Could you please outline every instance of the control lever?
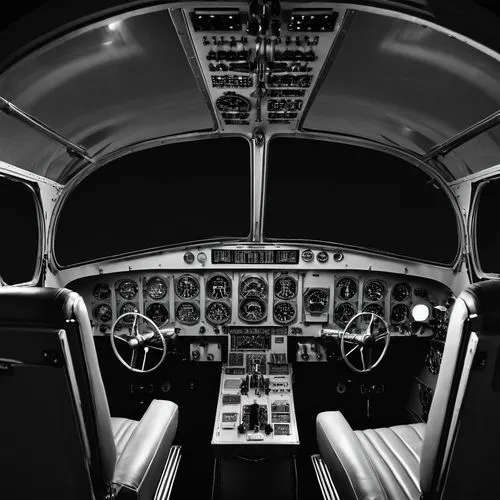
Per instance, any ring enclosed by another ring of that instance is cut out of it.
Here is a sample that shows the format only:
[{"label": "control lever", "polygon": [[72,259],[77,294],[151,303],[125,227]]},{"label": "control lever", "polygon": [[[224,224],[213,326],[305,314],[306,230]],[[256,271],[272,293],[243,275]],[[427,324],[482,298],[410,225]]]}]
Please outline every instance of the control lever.
[{"label": "control lever", "polygon": [[304,344],[302,346],[302,351],[301,356],[302,360],[307,361],[309,358],[309,354],[307,350],[307,346]]},{"label": "control lever", "polygon": [[259,405],[255,399],[253,404],[250,406],[249,423],[250,430],[255,430],[253,431],[258,432],[259,428]]}]

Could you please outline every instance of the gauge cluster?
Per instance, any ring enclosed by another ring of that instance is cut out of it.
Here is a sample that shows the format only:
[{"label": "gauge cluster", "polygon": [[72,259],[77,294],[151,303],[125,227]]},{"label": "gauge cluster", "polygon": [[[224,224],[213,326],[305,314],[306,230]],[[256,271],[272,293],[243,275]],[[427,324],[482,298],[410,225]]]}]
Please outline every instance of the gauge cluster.
[{"label": "gauge cluster", "polygon": [[274,270],[250,272],[226,269],[194,272],[138,271],[84,278],[67,285],[84,296],[95,333],[109,334],[115,322],[118,330],[130,328],[134,320],[133,316],[120,317],[129,312],[138,312],[148,317],[161,329],[174,329],[178,335],[225,335],[230,327],[239,326],[284,328],[289,335],[318,336],[323,328],[342,332],[353,316],[361,312],[372,313],[386,321],[392,334],[407,335],[430,330],[439,309],[448,308],[452,301],[451,291],[443,285],[429,279],[368,271],[304,271]]}]

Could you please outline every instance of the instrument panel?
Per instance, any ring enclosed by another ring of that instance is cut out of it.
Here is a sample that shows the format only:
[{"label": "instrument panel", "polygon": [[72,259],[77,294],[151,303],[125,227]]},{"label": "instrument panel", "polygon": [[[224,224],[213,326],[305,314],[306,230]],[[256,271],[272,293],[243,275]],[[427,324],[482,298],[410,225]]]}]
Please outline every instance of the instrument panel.
[{"label": "instrument panel", "polygon": [[127,327],[126,318],[119,317],[127,312],[138,311],[152,319],[161,328],[174,328],[179,335],[218,335],[227,333],[228,327],[241,325],[285,327],[289,335],[318,336],[322,328],[343,329],[355,314],[362,311],[374,313],[388,322],[392,335],[406,335],[414,332],[416,323],[422,332],[432,333],[429,327],[434,317],[437,306],[449,308],[453,302],[452,293],[447,287],[435,281],[403,275],[365,271],[227,271],[211,271],[188,272],[146,271],[104,275],[77,280],[68,285],[84,297],[96,333],[109,334],[115,320],[119,329]]}]

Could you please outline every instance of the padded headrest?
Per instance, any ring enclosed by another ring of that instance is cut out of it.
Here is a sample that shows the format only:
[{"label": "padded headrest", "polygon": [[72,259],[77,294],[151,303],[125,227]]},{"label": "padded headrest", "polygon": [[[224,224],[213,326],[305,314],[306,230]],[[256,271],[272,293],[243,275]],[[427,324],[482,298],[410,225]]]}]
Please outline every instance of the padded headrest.
[{"label": "padded headrest", "polygon": [[81,299],[78,294],[67,289],[5,286],[0,288],[0,325],[20,323],[31,326],[38,325],[60,327],[65,321],[73,317],[76,302]]}]

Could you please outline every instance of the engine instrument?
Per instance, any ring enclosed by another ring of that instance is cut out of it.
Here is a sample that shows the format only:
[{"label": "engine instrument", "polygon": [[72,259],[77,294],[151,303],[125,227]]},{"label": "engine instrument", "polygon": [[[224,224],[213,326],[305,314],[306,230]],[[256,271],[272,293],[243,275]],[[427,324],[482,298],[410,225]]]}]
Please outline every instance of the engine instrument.
[{"label": "engine instrument", "polygon": [[326,309],[328,305],[328,293],[326,290],[319,288],[313,288],[308,291],[305,296],[305,306],[308,311],[312,314],[322,314]]},{"label": "engine instrument", "polygon": [[167,284],[163,278],[157,277],[153,277],[146,283],[146,290],[147,294],[151,299],[156,300],[160,300],[164,298],[168,292],[168,288]]},{"label": "engine instrument", "polygon": [[391,322],[396,323],[401,323],[405,321],[409,318],[409,309],[407,305],[405,304],[398,304],[393,307],[391,314]]},{"label": "engine instrument", "polygon": [[124,280],[119,283],[118,292],[121,297],[126,300],[131,300],[137,295],[138,291],[138,286],[136,282],[131,280]]},{"label": "engine instrument", "polygon": [[296,280],[291,277],[287,276],[281,276],[275,280],[274,287],[274,293],[277,298],[285,300],[289,300],[295,298],[297,294],[297,284]]},{"label": "engine instrument", "polygon": [[244,279],[240,284],[240,292],[241,296],[245,298],[250,297],[255,297],[262,298],[266,296],[267,292],[267,285],[265,281],[261,278],[257,276],[251,276]]},{"label": "engine instrument", "polygon": [[105,300],[109,298],[111,294],[111,290],[107,283],[99,283],[94,286],[93,293],[94,298],[98,300]]},{"label": "engine instrument", "polygon": [[[120,309],[120,315],[133,312],[139,312],[138,308],[134,303],[128,302],[124,304],[123,304],[121,308]],[[134,317],[130,315],[123,318],[123,322],[128,323],[132,323],[134,319]]]},{"label": "engine instrument", "polygon": [[183,299],[191,299],[195,298],[199,295],[200,289],[199,281],[191,275],[182,275],[177,279],[175,286],[177,296]]},{"label": "engine instrument", "polygon": [[231,297],[231,283],[228,277],[224,275],[214,275],[207,280],[206,285],[206,295],[210,298],[216,300],[225,299]]},{"label": "engine instrument", "polygon": [[226,303],[222,302],[213,302],[208,305],[205,313],[207,321],[215,325],[220,325],[224,324],[230,320],[231,316],[231,311],[229,307]]},{"label": "engine instrument", "polygon": [[394,287],[392,291],[392,296],[395,300],[400,302],[409,299],[411,294],[411,289],[409,285],[405,283],[399,283],[394,286]]},{"label": "engine instrument", "polygon": [[251,105],[249,100],[243,96],[235,93],[228,92],[220,97],[216,100],[216,106],[219,111],[228,112],[241,112],[245,113],[250,111]]},{"label": "engine instrument", "polygon": [[348,300],[354,297],[357,291],[357,287],[356,283],[353,279],[349,278],[342,278],[336,285],[339,290],[339,298],[343,300]]},{"label": "engine instrument", "polygon": [[191,325],[197,323],[200,318],[200,311],[197,305],[193,303],[187,302],[182,302],[177,306],[176,313],[176,317],[179,322],[187,325]]},{"label": "engine instrument", "polygon": [[276,322],[282,324],[286,324],[291,322],[295,319],[296,315],[296,308],[294,303],[290,302],[277,302],[274,306],[273,313],[274,311],[274,318]]},{"label": "engine instrument", "polygon": [[382,318],[384,318],[384,310],[382,305],[374,303],[366,305],[363,309],[363,312],[376,314],[378,316]]},{"label": "engine instrument", "polygon": [[255,323],[265,320],[267,312],[265,302],[258,297],[248,297],[241,301],[239,308],[239,315],[241,319],[247,322],[251,323]]},{"label": "engine instrument", "polygon": [[356,311],[353,306],[349,303],[345,302],[338,305],[335,309],[334,314],[335,322],[340,325],[345,326],[354,315]]},{"label": "engine instrument", "polygon": [[106,304],[100,304],[94,308],[94,315],[98,321],[105,322],[109,322],[112,318],[112,309],[110,305]]},{"label": "engine instrument", "polygon": [[377,280],[373,280],[368,282],[365,288],[365,293],[367,297],[371,300],[382,300],[384,296],[385,290],[385,286],[381,281]]},{"label": "engine instrument", "polygon": [[164,305],[160,303],[152,303],[147,307],[146,312],[146,316],[152,320],[155,324],[159,326],[163,324],[168,321],[169,317],[168,311]]}]

